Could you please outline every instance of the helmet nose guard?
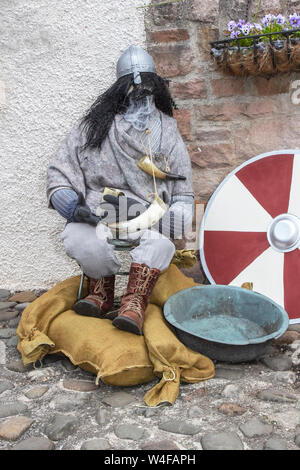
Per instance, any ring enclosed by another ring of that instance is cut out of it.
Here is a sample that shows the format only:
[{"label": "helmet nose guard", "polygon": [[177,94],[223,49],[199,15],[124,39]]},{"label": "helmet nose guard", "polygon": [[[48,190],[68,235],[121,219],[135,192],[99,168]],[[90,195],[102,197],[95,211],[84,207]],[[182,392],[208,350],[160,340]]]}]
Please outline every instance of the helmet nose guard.
[{"label": "helmet nose guard", "polygon": [[133,73],[134,77],[134,84],[141,84],[141,79],[140,72],[148,72],[157,73],[156,70],[155,64],[151,55],[138,46],[129,46],[120,57],[117,63],[117,67],[116,74],[118,79],[123,76]]}]

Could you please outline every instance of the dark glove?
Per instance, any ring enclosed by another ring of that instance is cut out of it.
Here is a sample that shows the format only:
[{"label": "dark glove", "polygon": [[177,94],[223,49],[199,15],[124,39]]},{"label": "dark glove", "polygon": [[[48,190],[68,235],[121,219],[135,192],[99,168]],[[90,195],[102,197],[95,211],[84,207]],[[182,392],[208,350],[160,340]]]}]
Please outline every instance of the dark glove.
[{"label": "dark glove", "polygon": [[101,218],[93,214],[92,214],[91,210],[87,204],[86,203],[83,195],[80,191],[80,193],[78,193],[78,202],[70,222],[72,222],[86,223],[95,226],[98,224],[101,219]]},{"label": "dark glove", "polygon": [[110,194],[106,194],[103,199],[105,200],[100,204],[100,208],[105,212],[101,218],[103,220],[107,218],[112,219],[107,222],[113,221],[116,222],[127,220],[130,220],[138,216],[142,213],[147,209],[148,205],[147,203],[141,203],[133,198],[127,197],[124,195],[120,195],[117,197]]}]

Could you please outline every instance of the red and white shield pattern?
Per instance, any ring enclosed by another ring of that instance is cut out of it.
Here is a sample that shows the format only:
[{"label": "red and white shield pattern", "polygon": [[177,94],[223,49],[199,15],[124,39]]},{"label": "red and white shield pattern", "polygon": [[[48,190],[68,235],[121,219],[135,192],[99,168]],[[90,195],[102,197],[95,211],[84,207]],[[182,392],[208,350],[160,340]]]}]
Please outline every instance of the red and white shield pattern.
[{"label": "red and white shield pattern", "polygon": [[240,286],[245,282],[253,282],[253,290],[269,297],[283,307],[287,311],[291,323],[300,323],[300,247],[300,243],[289,251],[276,249],[269,241],[267,234],[276,217],[282,214],[293,214],[295,220],[300,222],[300,150],[282,150],[257,156],[244,163],[227,176],[212,196],[206,208],[200,230],[200,255],[204,271],[211,283]]}]

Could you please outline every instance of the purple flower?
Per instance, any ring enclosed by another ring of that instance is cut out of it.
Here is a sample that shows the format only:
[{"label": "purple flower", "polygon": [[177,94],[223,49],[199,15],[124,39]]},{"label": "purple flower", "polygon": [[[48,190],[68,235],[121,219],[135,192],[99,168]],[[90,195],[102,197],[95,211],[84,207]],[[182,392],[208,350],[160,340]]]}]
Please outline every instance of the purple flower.
[{"label": "purple flower", "polygon": [[240,19],[237,24],[238,28],[240,28],[240,30],[245,23],[245,20],[241,19]]},{"label": "purple flower", "polygon": [[241,31],[242,31],[244,35],[249,35],[249,34],[251,30],[251,26],[250,24],[246,24],[242,26]]},{"label": "purple flower", "polygon": [[241,33],[241,31],[237,30],[236,31],[232,31],[231,33],[231,37],[232,39],[236,39],[238,35],[239,36]]},{"label": "purple flower", "polygon": [[235,21],[230,21],[228,24],[228,30],[231,32],[235,29],[237,25],[236,25]]},{"label": "purple flower", "polygon": [[295,12],[294,14],[289,16],[289,21],[291,25],[293,28],[294,29],[298,28],[300,24],[300,18]]},{"label": "purple flower", "polygon": [[260,31],[262,31],[262,26],[260,24],[256,23],[254,25],[255,30]]},{"label": "purple flower", "polygon": [[273,16],[274,15],[268,14],[267,15],[266,14],[262,20],[262,22],[265,27],[269,26],[270,22],[271,23]]},{"label": "purple flower", "polygon": [[285,23],[286,19],[283,15],[279,14],[276,18],[275,16],[276,22],[279,25],[283,25]]}]

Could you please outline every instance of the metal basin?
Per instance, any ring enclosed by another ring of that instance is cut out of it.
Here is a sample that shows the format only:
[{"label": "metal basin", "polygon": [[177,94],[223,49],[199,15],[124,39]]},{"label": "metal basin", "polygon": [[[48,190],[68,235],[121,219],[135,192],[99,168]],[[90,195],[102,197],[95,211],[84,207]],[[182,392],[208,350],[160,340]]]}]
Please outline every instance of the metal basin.
[{"label": "metal basin", "polygon": [[205,355],[214,360],[237,363],[254,360],[264,355],[271,340],[279,337],[287,330],[289,323],[289,318],[285,310],[266,296],[240,287],[220,285],[212,285],[210,286],[197,286],[180,291],[170,297],[164,305],[164,316],[167,321],[180,341],[190,348]]}]

